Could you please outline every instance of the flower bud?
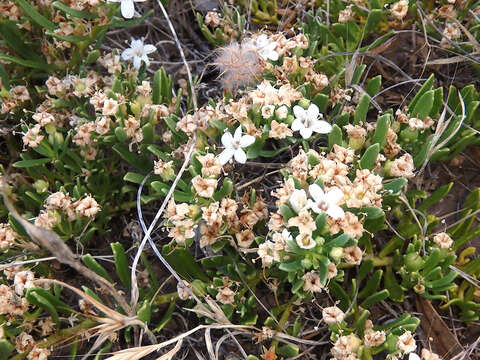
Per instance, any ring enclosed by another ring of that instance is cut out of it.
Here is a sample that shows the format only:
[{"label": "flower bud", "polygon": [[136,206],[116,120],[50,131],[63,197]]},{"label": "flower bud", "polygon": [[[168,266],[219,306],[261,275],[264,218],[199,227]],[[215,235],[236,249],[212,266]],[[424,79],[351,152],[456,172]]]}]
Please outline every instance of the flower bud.
[{"label": "flower bud", "polygon": [[329,255],[330,255],[330,257],[336,260],[338,260],[342,258],[343,256],[343,248],[339,247],[335,247],[333,248],[332,248]]},{"label": "flower bud", "polygon": [[287,106],[284,105],[275,110],[275,115],[278,120],[283,120],[287,118],[288,114],[288,110]]},{"label": "flower bud", "polygon": [[391,168],[392,164],[392,161],[391,160],[387,160],[384,165],[384,175],[387,177],[391,176],[390,173]]},{"label": "flower bud", "polygon": [[43,193],[47,191],[48,191],[48,186],[49,186],[48,182],[45,181],[41,179],[39,179],[33,183],[33,186],[38,193]]},{"label": "flower bud", "polygon": [[84,83],[82,82],[84,81],[80,81],[76,82],[74,87],[75,89],[75,91],[77,91],[81,93],[82,92],[87,89],[86,88],[86,87]]},{"label": "flower bud", "polygon": [[408,127],[400,132],[400,139],[406,143],[411,143],[415,141],[418,137],[418,130],[410,130]]},{"label": "flower bud", "polygon": [[49,123],[44,126],[45,131],[49,134],[52,135],[56,132],[56,128],[54,124],[53,123]]},{"label": "flower bud", "polygon": [[140,104],[136,101],[135,101],[130,104],[130,108],[135,117],[138,118],[140,114],[140,112],[142,108],[141,104]]},{"label": "flower bud", "polygon": [[64,138],[63,134],[59,132],[55,132],[54,136],[56,143],[60,145],[63,144],[64,140]]},{"label": "flower bud", "polygon": [[350,136],[349,139],[348,147],[351,148],[356,151],[362,149],[365,143],[365,138],[363,137],[356,137]]},{"label": "flower bud", "polygon": [[309,109],[307,108],[309,107],[311,102],[310,101],[310,100],[303,98],[298,102],[298,105],[305,109]]},{"label": "flower bud", "polygon": [[415,253],[411,253],[404,256],[404,263],[407,270],[412,271],[410,272],[416,271],[422,268],[425,262],[421,256],[418,253],[414,252]]},{"label": "flower bud", "polygon": [[289,114],[286,118],[284,122],[288,124],[289,125],[291,125],[294,121],[295,119],[293,115]]},{"label": "flower bud", "polygon": [[199,206],[197,205],[190,205],[189,208],[189,216],[193,219],[194,219],[201,214],[201,210]]}]

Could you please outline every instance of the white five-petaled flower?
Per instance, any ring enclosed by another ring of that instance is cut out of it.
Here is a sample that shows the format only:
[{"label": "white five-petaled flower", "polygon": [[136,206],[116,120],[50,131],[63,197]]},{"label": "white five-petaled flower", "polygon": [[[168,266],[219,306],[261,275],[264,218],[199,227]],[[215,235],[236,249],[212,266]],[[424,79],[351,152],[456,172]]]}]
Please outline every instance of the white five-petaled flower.
[{"label": "white five-petaled flower", "polygon": [[255,47],[258,53],[264,60],[268,60],[277,61],[279,57],[278,52],[274,49],[278,46],[276,41],[271,41],[266,34],[260,34],[255,40],[253,44]]},{"label": "white five-petaled flower", "polygon": [[290,204],[295,212],[299,213],[307,206],[308,202],[307,195],[304,189],[295,189],[291,195],[290,196],[289,200]]},{"label": "white five-petaled flower", "polygon": [[311,249],[315,247],[317,245],[313,238],[308,234],[300,234],[296,236],[296,242],[299,247],[303,249]]},{"label": "white five-petaled flower", "polygon": [[230,132],[226,132],[222,135],[221,142],[225,148],[219,156],[218,159],[221,165],[225,165],[233,156],[237,162],[244,164],[247,158],[245,151],[242,149],[249,146],[255,142],[255,138],[250,135],[242,135],[242,130],[240,125],[235,131],[233,137]]},{"label": "white five-petaled flower", "polygon": [[108,2],[120,2],[121,4],[121,13],[124,18],[131,19],[134,15],[135,10],[134,6],[134,2],[143,2],[147,0],[108,0]]},{"label": "white five-petaled flower", "polygon": [[322,134],[327,134],[332,130],[332,126],[327,122],[323,120],[319,120],[319,117],[321,117],[318,106],[314,104],[310,104],[309,108],[306,110],[300,106],[297,105],[293,107],[293,111],[295,116],[295,119],[292,124],[291,127],[293,131],[299,131],[303,139],[307,139],[311,137],[314,132]]},{"label": "white five-petaled flower", "polygon": [[324,212],[329,216],[334,219],[342,219],[345,215],[344,211],[338,204],[342,199],[344,197],[344,193],[337,187],[333,187],[326,192],[317,184],[313,184],[309,186],[309,191],[311,196],[314,200],[309,199],[309,206],[315,213],[319,213]]},{"label": "white five-petaled flower", "polygon": [[156,51],[156,47],[151,44],[144,44],[144,42],[141,38],[136,40],[132,39],[130,46],[131,47],[126,49],[122,52],[121,56],[124,61],[128,61],[132,60],[135,68],[139,69],[143,60],[148,67],[149,63],[148,54],[152,53]]}]

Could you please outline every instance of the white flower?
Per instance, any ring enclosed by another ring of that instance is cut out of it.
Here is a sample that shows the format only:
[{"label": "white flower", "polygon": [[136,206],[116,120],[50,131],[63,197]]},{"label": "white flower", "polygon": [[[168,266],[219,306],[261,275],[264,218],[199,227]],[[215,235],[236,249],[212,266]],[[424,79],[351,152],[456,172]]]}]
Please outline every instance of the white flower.
[{"label": "white flower", "polygon": [[292,240],[293,238],[289,231],[287,229],[283,229],[282,233],[281,234],[282,239],[285,241],[286,244],[287,240]]},{"label": "white flower", "polygon": [[410,353],[409,356],[408,360],[421,360],[421,359],[418,355],[414,353]]},{"label": "white flower", "polygon": [[262,114],[262,116],[264,119],[268,119],[272,117],[275,109],[275,106],[273,105],[264,105],[261,110]]},{"label": "white flower", "polygon": [[156,47],[151,44],[145,44],[141,38],[136,40],[132,39],[130,47],[126,49],[122,52],[121,56],[124,61],[129,61],[133,59],[133,64],[136,69],[139,69],[143,60],[148,67],[149,63],[148,54],[152,53],[156,51]]},{"label": "white flower", "polygon": [[220,154],[218,159],[221,165],[225,165],[233,156],[237,162],[244,164],[247,158],[246,154],[242,148],[248,147],[255,142],[255,138],[250,135],[242,135],[242,130],[240,125],[235,131],[233,137],[230,132],[226,132],[222,135],[221,142],[225,148],[221,154]]},{"label": "white flower", "polygon": [[309,206],[315,213],[319,213],[324,212],[332,218],[335,219],[339,219],[344,218],[345,214],[342,208],[338,204],[344,196],[344,194],[339,188],[335,187],[331,188],[329,191],[325,192],[323,190],[320,186],[316,184],[309,185],[309,191],[314,201],[309,200]]},{"label": "white flower", "polygon": [[311,104],[307,110],[303,109],[302,107],[297,105],[293,107],[293,111],[295,116],[295,119],[292,124],[291,127],[293,131],[299,131],[301,135],[304,139],[308,139],[312,136],[313,132],[324,134],[328,133],[332,130],[332,126],[324,120],[317,119],[322,116],[319,112],[319,108],[314,104]]},{"label": "white flower", "polygon": [[416,350],[416,345],[414,337],[410,331],[406,331],[405,333],[399,336],[397,343],[397,347],[405,354],[410,353]]},{"label": "white flower", "polygon": [[327,307],[322,310],[322,317],[325,323],[329,325],[336,324],[341,322],[344,320],[345,314],[341,309],[336,306],[331,306],[333,307]]},{"label": "white flower", "polygon": [[276,115],[278,119],[282,120],[287,118],[288,114],[288,108],[286,105],[282,105],[282,106],[278,108],[275,112],[275,116]]},{"label": "white flower", "polygon": [[120,2],[121,4],[121,13],[124,18],[131,19],[134,15],[135,10],[134,7],[134,2],[143,2],[147,0],[108,0],[108,2]]},{"label": "white flower", "polygon": [[253,43],[256,49],[259,54],[264,60],[268,60],[277,61],[279,57],[278,53],[275,49],[277,46],[277,42],[270,40],[266,34],[262,34],[256,38]]},{"label": "white flower", "polygon": [[312,235],[306,234],[300,234],[296,236],[296,242],[299,247],[305,249],[309,249],[313,248],[317,245],[316,243],[311,236]]},{"label": "white flower", "polygon": [[302,190],[296,189],[295,189],[291,195],[289,199],[290,204],[295,211],[297,213],[299,213],[307,206],[308,202],[307,195],[305,191],[306,190],[300,189]]}]

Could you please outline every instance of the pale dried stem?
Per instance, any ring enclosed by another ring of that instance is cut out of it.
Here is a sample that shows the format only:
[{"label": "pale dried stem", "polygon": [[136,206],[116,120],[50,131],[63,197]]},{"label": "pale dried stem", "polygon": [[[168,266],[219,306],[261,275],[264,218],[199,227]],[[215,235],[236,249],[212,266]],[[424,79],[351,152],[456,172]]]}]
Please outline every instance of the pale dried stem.
[{"label": "pale dried stem", "polygon": [[[189,151],[185,157],[185,160],[178,174],[168,192],[162,204],[155,217],[144,236],[135,257],[132,265],[131,278],[132,287],[131,296],[131,304],[133,308],[137,305],[139,294],[136,273],[136,268],[141,254],[156,224],[160,218],[172,195],[192,156],[196,143],[196,132],[193,136]],[[185,57],[182,47],[172,23],[161,1],[157,0],[157,2],[167,22],[174,39],[186,68],[188,79],[190,85],[194,110],[197,110],[198,106],[192,77],[189,65]]]}]

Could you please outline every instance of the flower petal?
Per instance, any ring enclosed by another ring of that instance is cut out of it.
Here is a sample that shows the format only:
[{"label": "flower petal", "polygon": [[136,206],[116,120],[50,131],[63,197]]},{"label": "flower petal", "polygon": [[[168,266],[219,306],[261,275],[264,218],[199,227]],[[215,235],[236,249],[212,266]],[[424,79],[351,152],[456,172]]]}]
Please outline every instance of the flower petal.
[{"label": "flower petal", "polygon": [[234,152],[233,149],[229,148],[226,148],[226,149],[222,151],[218,157],[218,160],[219,162],[222,166],[226,164],[232,157]]},{"label": "flower petal", "polygon": [[142,54],[141,60],[145,62],[146,66],[148,67],[150,63],[150,61],[147,55],[145,53],[143,56]]},{"label": "flower petal", "polygon": [[231,133],[227,131],[222,136],[221,141],[224,147],[228,148],[232,148],[233,138]]},{"label": "flower petal", "polygon": [[336,205],[330,205],[327,210],[326,213],[335,220],[343,218],[345,215],[344,210],[340,207]]},{"label": "flower petal", "polygon": [[138,50],[140,53],[143,48],[143,44],[144,44],[142,39],[134,39],[132,38],[130,47],[134,50]]},{"label": "flower petal", "polygon": [[126,48],[121,54],[121,58],[125,61],[131,60],[134,56],[134,52],[132,48]]},{"label": "flower petal", "polygon": [[289,240],[293,239],[292,235],[290,233],[287,229],[284,229],[282,232],[282,236],[285,240]]},{"label": "flower petal", "polygon": [[148,54],[147,55],[156,51],[157,49],[154,45],[150,44],[146,44],[145,46],[144,44],[143,50],[144,54]]},{"label": "flower petal", "polygon": [[300,133],[303,139],[308,139],[312,136],[313,130],[311,128],[307,128],[305,127],[301,129],[300,128]]},{"label": "flower petal", "polygon": [[134,4],[133,0],[122,0],[121,3],[121,12],[123,17],[129,19],[133,18],[134,14]]},{"label": "flower petal", "polygon": [[279,59],[279,55],[275,50],[271,50],[273,51],[268,52],[268,57],[267,55],[268,59],[269,59],[273,61],[277,61]]},{"label": "flower petal", "polygon": [[136,56],[134,56],[133,60],[133,64],[136,69],[139,69],[140,68],[142,59],[140,57]]},{"label": "flower petal", "polygon": [[295,105],[293,108],[293,113],[294,111],[295,118],[304,119],[306,115],[306,111],[301,106]]},{"label": "flower petal", "polygon": [[290,204],[295,211],[296,213],[300,213],[300,211],[304,209],[308,202],[307,200],[307,196],[305,190],[301,189],[295,189],[291,195],[289,199]]},{"label": "flower petal", "polygon": [[236,150],[235,149],[234,156],[235,160],[239,163],[243,164],[246,162],[247,158],[246,153],[240,148]]},{"label": "flower petal", "polygon": [[242,125],[238,126],[234,133],[233,138],[235,141],[239,142],[241,140],[242,134],[242,130],[241,126]]},{"label": "flower petal", "polygon": [[337,187],[334,187],[330,189],[329,190],[325,195],[326,201],[329,204],[336,205],[343,199],[344,195],[344,194],[341,189]]},{"label": "flower petal", "polygon": [[320,112],[318,106],[315,104],[310,104],[309,108],[307,110],[307,114],[308,118],[312,120],[316,120],[319,116]]},{"label": "flower petal", "polygon": [[325,201],[325,193],[323,189],[317,184],[311,184],[309,187],[309,191],[310,195],[315,201],[316,202],[321,202]]},{"label": "flower petal", "polygon": [[418,355],[414,353],[410,353],[409,356],[408,360],[421,360],[421,359]]},{"label": "flower petal", "polygon": [[308,199],[306,208],[309,209],[310,209],[316,213],[319,214],[323,212],[317,205],[317,203],[316,203],[310,199]]},{"label": "flower petal", "polygon": [[295,119],[297,120],[294,120],[291,126],[292,131],[298,131],[303,128],[304,128],[304,124],[303,123],[300,119]]},{"label": "flower petal", "polygon": [[243,135],[240,140],[240,147],[245,148],[243,147],[247,147],[251,145],[255,142],[255,137],[250,135]]},{"label": "flower petal", "polygon": [[314,131],[321,134],[326,134],[331,132],[332,128],[332,126],[327,122],[323,120],[319,120],[314,123],[312,127],[313,131]]}]

